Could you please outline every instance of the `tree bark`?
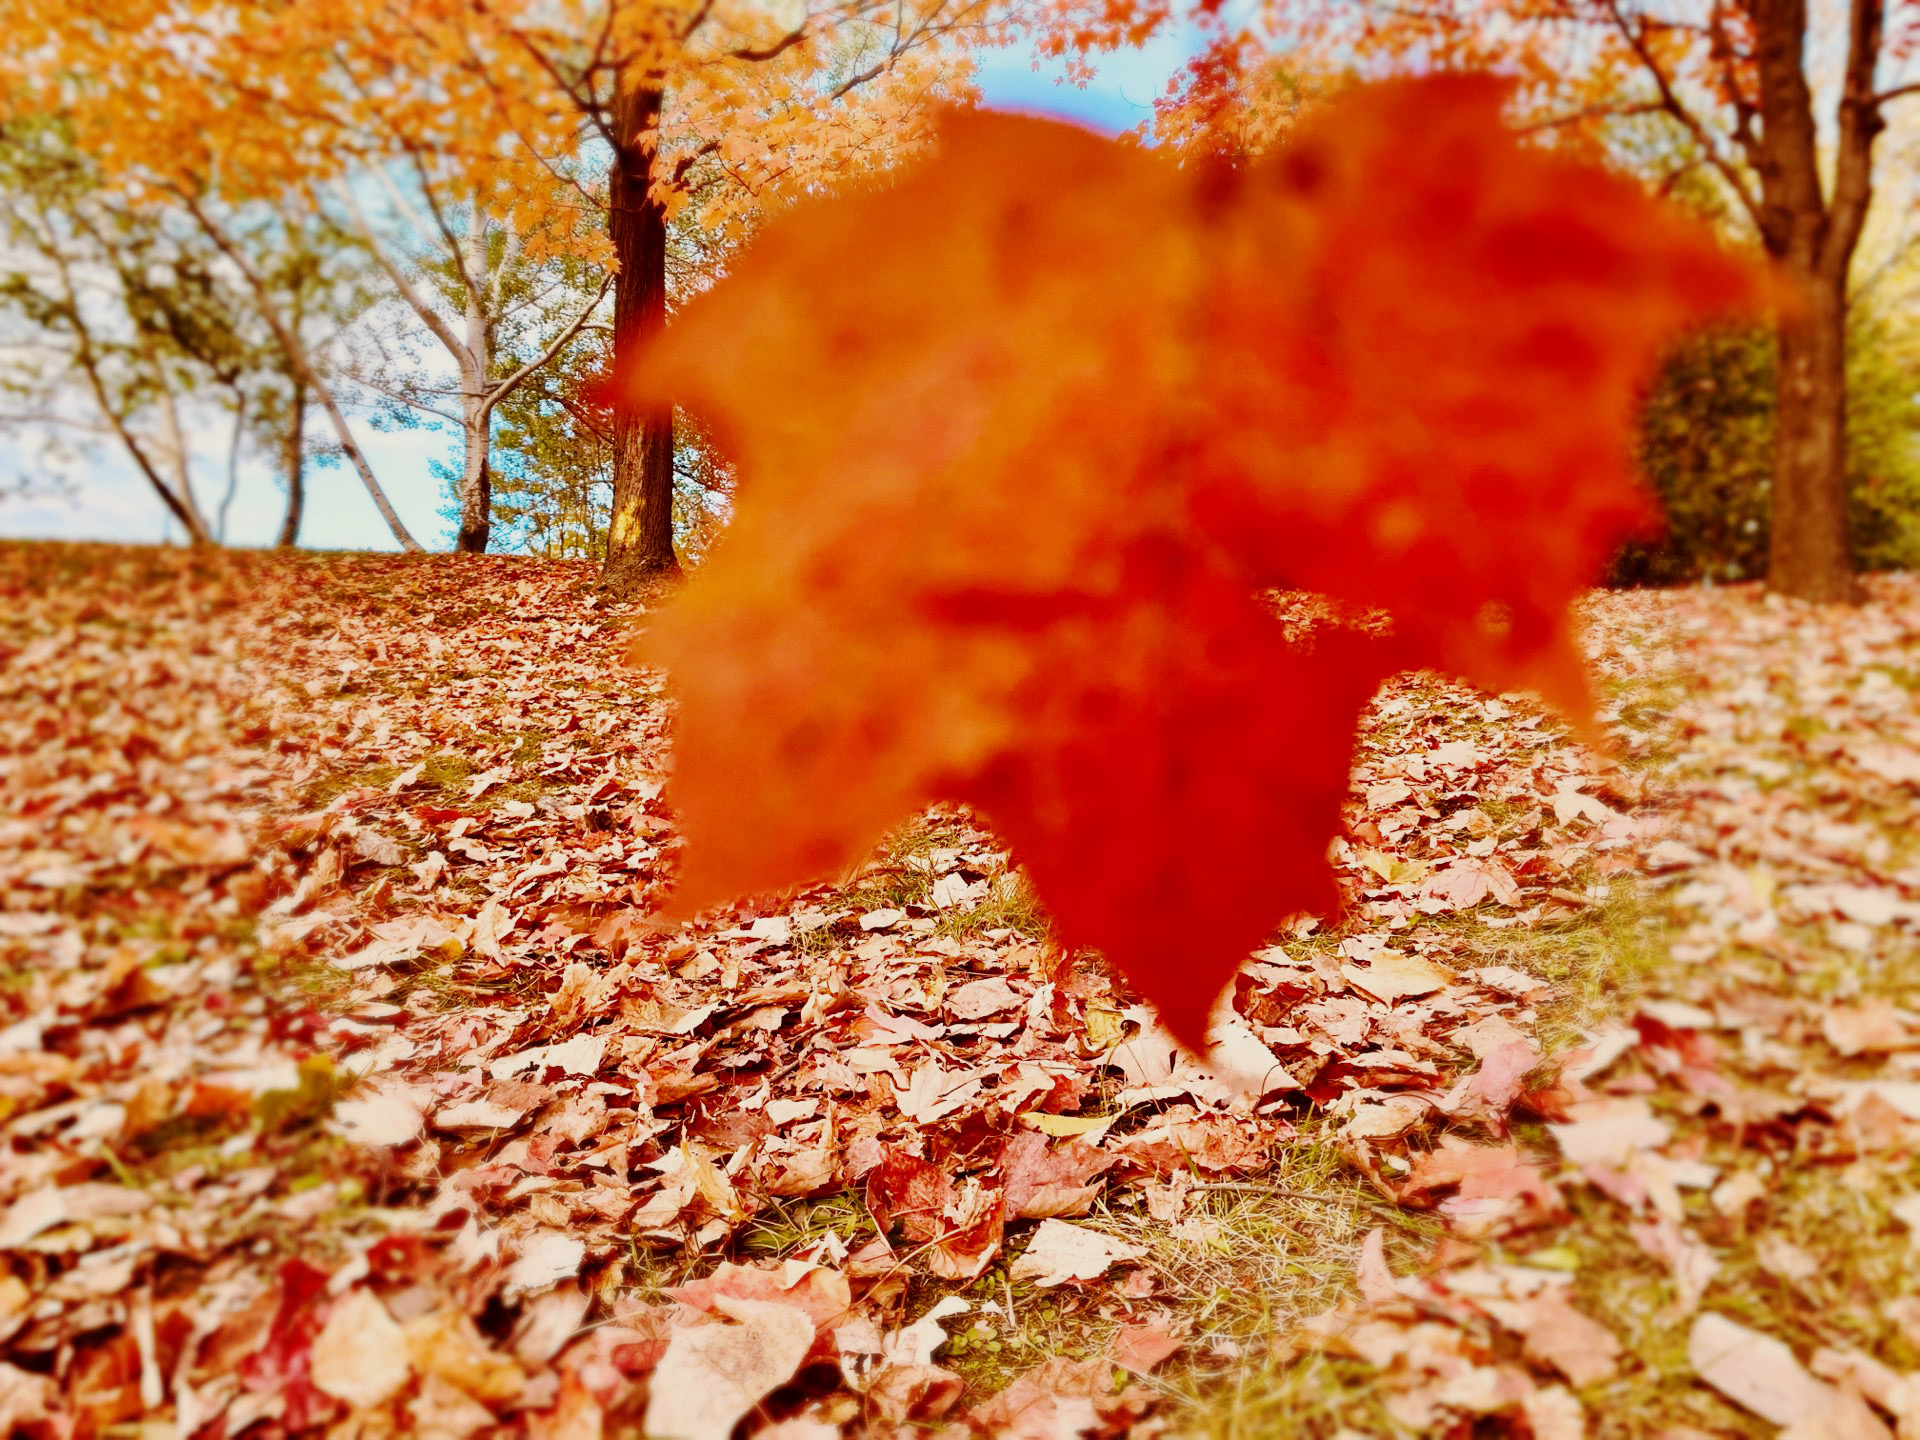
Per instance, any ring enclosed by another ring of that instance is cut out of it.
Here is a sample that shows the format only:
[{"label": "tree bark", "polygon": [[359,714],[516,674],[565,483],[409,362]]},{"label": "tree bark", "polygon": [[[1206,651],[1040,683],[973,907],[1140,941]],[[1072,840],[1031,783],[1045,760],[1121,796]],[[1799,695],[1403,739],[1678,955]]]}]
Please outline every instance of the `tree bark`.
[{"label": "tree bark", "polygon": [[480,279],[487,271],[486,211],[477,195],[473,204],[463,262],[467,293],[465,312],[466,336],[458,357],[462,373],[463,472],[459,495],[461,511],[456,547],[460,553],[484,554],[490,539],[491,497],[490,449],[493,401],[489,393],[493,334],[487,292]]},{"label": "tree bark", "polygon": [[1846,299],[1843,288],[1822,282],[1821,277],[1804,277],[1802,307],[1781,316],[1776,326],[1778,379],[1770,521],[1769,588],[1787,596],[1825,603],[1847,603],[1857,598],[1847,523],[1846,386]]},{"label": "tree bark", "polygon": [[296,379],[293,385],[288,431],[284,440],[283,461],[288,487],[288,502],[276,545],[282,549],[296,546],[303,517],[304,503],[304,420],[307,401],[305,385]]},{"label": "tree bark", "polygon": [[[616,108],[616,148],[611,179],[611,234],[616,264],[613,364],[617,374],[626,374],[643,348],[666,327],[666,209],[651,188],[663,94],[658,88],[642,88],[623,93]],[[613,423],[613,493],[605,575],[613,589],[625,591],[648,577],[677,570],[672,524],[674,425],[671,407],[643,408],[616,392]]]},{"label": "tree bark", "polygon": [[1760,183],[1759,226],[1765,248],[1798,284],[1797,302],[1784,306],[1776,326],[1778,381],[1768,586],[1779,594],[1819,602],[1850,602],[1858,597],[1847,524],[1846,377],[1847,299],[1851,264],[1872,198],[1872,144],[1884,124],[1873,88],[1883,28],[1883,0],[1851,0],[1849,45],[1830,198],[1822,189],[1812,91],[1805,72],[1807,0],[1752,0],[1761,130],[1750,151]]},{"label": "tree bark", "polygon": [[[490,538],[491,476],[490,467],[490,409],[478,416],[468,414],[465,418],[465,461],[460,491],[461,512],[456,549],[462,553],[480,554],[486,552]],[[468,410],[479,408],[469,404]]]}]

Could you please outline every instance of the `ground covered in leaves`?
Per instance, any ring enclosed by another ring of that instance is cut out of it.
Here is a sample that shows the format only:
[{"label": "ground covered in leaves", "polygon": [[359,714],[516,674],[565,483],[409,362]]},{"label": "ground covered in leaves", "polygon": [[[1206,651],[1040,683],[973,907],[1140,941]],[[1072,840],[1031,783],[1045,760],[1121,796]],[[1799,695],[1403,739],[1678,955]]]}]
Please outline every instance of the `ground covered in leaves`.
[{"label": "ground covered in leaves", "polygon": [[1059,954],[1016,862],[971,816],[929,812],[842,882],[669,926],[648,919],[677,845],[663,797],[670,712],[660,681],[620,662],[647,608],[608,603],[586,569],[511,559],[278,556],[15,544],[0,551],[0,1425],[30,1435],[670,1436],[1137,1435],[1891,1436],[1920,1436],[1920,719],[1920,584],[1879,578],[1859,611],[1813,612],[1742,589],[1596,597],[1585,618],[1614,758],[1597,758],[1531,702],[1404,678],[1369,713],[1340,866],[1347,916],[1291,924],[1245,966],[1205,1068],[1186,1060],[1098,960]]}]

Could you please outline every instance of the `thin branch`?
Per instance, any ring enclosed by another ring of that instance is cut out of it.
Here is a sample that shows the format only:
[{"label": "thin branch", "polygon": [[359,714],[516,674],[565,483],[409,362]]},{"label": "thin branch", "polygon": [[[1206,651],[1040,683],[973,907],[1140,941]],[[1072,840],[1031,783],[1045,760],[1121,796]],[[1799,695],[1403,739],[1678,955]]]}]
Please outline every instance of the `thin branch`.
[{"label": "thin branch", "polygon": [[1575,125],[1591,119],[1620,118],[1648,114],[1667,113],[1664,103],[1650,102],[1610,103],[1596,104],[1577,111],[1516,127],[1515,133],[1528,134]]},{"label": "thin branch", "polygon": [[1874,98],[1873,79],[1880,56],[1884,19],[1883,0],[1853,0],[1849,8],[1849,42],[1844,83],[1838,110],[1839,139],[1834,165],[1829,222],[1820,242],[1818,264],[1833,282],[1843,286],[1871,204],[1873,192],[1872,149],[1886,123]]},{"label": "thin branch", "polygon": [[424,549],[406,527],[381,486],[354,437],[330,387],[320,377],[304,344],[281,317],[258,271],[233,240],[190,192],[177,188],[173,191],[215,245],[235,264],[254,292],[258,312],[273,332],[297,378],[315,393],[326,411],[338,441],[392,533],[406,551],[418,552]]},{"label": "thin branch", "polygon": [[809,35],[809,26],[803,22],[800,26],[781,37],[768,47],[744,47],[726,52],[729,58],[752,62],[759,62],[771,60],[804,41]]},{"label": "thin branch", "polygon": [[1703,124],[1680,99],[1670,79],[1647,43],[1644,34],[1627,19],[1618,0],[1604,0],[1617,31],[1653,79],[1660,96],[1661,107],[1686,129],[1712,165],[1738,197],[1757,228],[1761,228],[1762,208],[1747,179],[1719,151]]},{"label": "thin branch", "polygon": [[204,523],[192,503],[191,496],[178,496],[162,477],[156,465],[108,397],[91,334],[82,315],[68,260],[55,241],[51,249],[43,242],[42,249],[58,271],[65,298],[63,308],[74,330],[77,360],[87,380],[101,414],[130,457],[169,510],[179,520],[194,544],[205,544],[211,540]]},{"label": "thin branch", "polygon": [[567,344],[573,340],[598,308],[613,283],[613,272],[609,271],[603,278],[594,298],[568,326],[556,337],[538,357],[528,361],[506,378],[491,387],[482,404],[480,415],[482,420],[529,377],[553,360]]},{"label": "thin branch", "polygon": [[399,295],[455,359],[466,363],[465,346],[449,325],[421,295],[390,257],[365,217],[348,183],[342,180],[334,182],[334,190],[344,203],[355,230]]}]

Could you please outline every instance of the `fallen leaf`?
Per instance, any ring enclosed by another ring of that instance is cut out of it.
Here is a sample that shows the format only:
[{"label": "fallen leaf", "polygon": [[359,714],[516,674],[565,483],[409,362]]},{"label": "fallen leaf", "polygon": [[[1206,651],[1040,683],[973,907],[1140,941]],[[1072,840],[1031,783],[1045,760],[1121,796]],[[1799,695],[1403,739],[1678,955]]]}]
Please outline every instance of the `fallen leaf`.
[{"label": "fallen leaf", "polygon": [[399,1393],[412,1377],[405,1334],[379,1299],[365,1289],[354,1289],[335,1304],[312,1344],[310,1376],[314,1387],[358,1409],[382,1405]]},{"label": "fallen leaf", "polygon": [[152,1206],[153,1197],[143,1191],[102,1183],[84,1183],[62,1187],[51,1186],[28,1192],[15,1201],[0,1220],[0,1249],[17,1249],[41,1233],[56,1226],[110,1216],[139,1214]]},{"label": "fallen leaf", "polygon": [[1483,861],[1463,860],[1433,874],[1422,883],[1415,897],[1417,907],[1429,913],[1471,909],[1489,898],[1509,907],[1518,902],[1520,891],[1511,874],[1500,865]]},{"label": "fallen leaf", "polygon": [[1420,956],[1390,949],[1375,951],[1366,966],[1343,965],[1339,974],[1355,988],[1388,1005],[1396,1004],[1401,999],[1426,995],[1444,988],[1454,977],[1451,971]]},{"label": "fallen leaf", "polygon": [[1010,1218],[1036,1219],[1085,1214],[1101,1187],[1091,1182],[1117,1163],[1119,1157],[1079,1141],[1051,1147],[1042,1133],[1018,1132],[1008,1140],[999,1160],[1004,1179],[1004,1203]]},{"label": "fallen leaf", "polygon": [[1100,1361],[1077,1363],[1064,1357],[1054,1357],[1022,1375],[998,1395],[973,1408],[967,1417],[975,1432],[1005,1440],[1078,1440],[1098,1430],[1101,1418],[1094,1397],[1108,1393],[1112,1369]]},{"label": "fallen leaf", "polygon": [[1114,1365],[1140,1375],[1147,1375],[1159,1364],[1177,1352],[1186,1342],[1166,1324],[1123,1324],[1109,1343],[1108,1357]]},{"label": "fallen leaf", "polygon": [[1587,1440],[1589,1429],[1586,1415],[1578,1399],[1562,1386],[1550,1386],[1534,1390],[1521,1399],[1521,1409],[1534,1440]]},{"label": "fallen leaf", "polygon": [[940,1299],[913,1323],[883,1337],[880,1351],[884,1364],[917,1368],[930,1366],[936,1353],[949,1339],[948,1333],[939,1322],[969,1312],[972,1308],[971,1303],[957,1296],[948,1295]]},{"label": "fallen leaf", "polygon": [[1744,1409],[1776,1425],[1785,1426],[1827,1407],[1835,1395],[1834,1389],[1811,1376],[1786,1344],[1717,1313],[1709,1311],[1698,1314],[1689,1333],[1688,1358],[1693,1371],[1705,1382]]},{"label": "fallen leaf", "polygon": [[526,1376],[514,1360],[491,1349],[464,1311],[448,1308],[409,1321],[403,1328],[406,1352],[414,1369],[423,1375],[440,1379],[469,1397],[498,1406],[518,1397],[525,1387]]},{"label": "fallen leaf", "polygon": [[1546,1286],[1534,1295],[1516,1300],[1479,1302],[1504,1327],[1520,1337],[1528,1356],[1556,1368],[1574,1386],[1583,1388],[1609,1380],[1618,1372],[1622,1344],[1610,1330],[1573,1307],[1561,1286]]},{"label": "fallen leaf", "polygon": [[22,1370],[7,1362],[0,1362],[0,1429],[9,1434],[31,1433],[30,1429],[48,1419],[58,1398],[58,1392],[53,1382],[45,1376]]},{"label": "fallen leaf", "polygon": [[1833,1006],[1825,1010],[1820,1021],[1822,1033],[1839,1054],[1849,1057],[1869,1052],[1920,1048],[1920,1037],[1910,1033],[1896,1008],[1889,1001],[1872,1000],[1850,1006]]},{"label": "fallen leaf", "polygon": [[645,1434],[664,1440],[729,1440],[736,1424],[776,1387],[790,1380],[814,1343],[815,1325],[802,1311],[787,1305],[721,1295],[714,1297],[714,1308],[735,1323],[714,1323],[676,1327],[652,1376],[644,1424]]},{"label": "fallen leaf", "polygon": [[529,1113],[527,1108],[504,1105],[488,1099],[478,1099],[445,1106],[435,1113],[433,1120],[435,1128],[450,1131],[479,1130],[483,1131],[509,1129],[518,1125]]},{"label": "fallen leaf", "polygon": [[585,1243],[577,1238],[555,1231],[538,1231],[526,1237],[521,1243],[519,1255],[507,1269],[505,1275],[507,1282],[525,1291],[540,1290],[577,1274],[585,1256]]},{"label": "fallen leaf", "polygon": [[704,1311],[716,1310],[721,1297],[785,1304],[806,1315],[822,1333],[847,1317],[854,1308],[847,1276],[837,1271],[799,1261],[789,1261],[777,1268],[769,1269],[722,1262],[708,1277],[669,1289],[668,1293],[685,1305]]},{"label": "fallen leaf", "polygon": [[384,1093],[360,1100],[341,1100],[334,1105],[334,1118],[348,1139],[363,1145],[393,1148],[407,1144],[420,1136],[425,1121],[421,1109],[408,1097],[392,1093]]},{"label": "fallen leaf", "polygon": [[1366,1101],[1354,1106],[1340,1126],[1339,1133],[1344,1140],[1375,1140],[1396,1138],[1420,1124],[1434,1113],[1435,1107],[1430,1099],[1415,1095],[1393,1095],[1378,1101]]},{"label": "fallen leaf", "polygon": [[1430,1202],[1438,1192],[1451,1188],[1454,1193],[1437,1201],[1440,1211],[1451,1218],[1463,1235],[1478,1236],[1534,1225],[1560,1212],[1564,1205],[1559,1192],[1538,1169],[1512,1146],[1479,1147],[1447,1135],[1437,1149],[1418,1155],[1400,1191],[1402,1203]]},{"label": "fallen leaf", "polygon": [[516,917],[501,905],[498,897],[489,897],[474,920],[470,943],[477,953],[497,961],[502,957],[501,940],[515,928]]},{"label": "fallen leaf", "polygon": [[1672,1136],[1671,1126],[1654,1116],[1650,1105],[1643,1097],[1606,1097],[1577,1103],[1567,1108],[1568,1121],[1547,1126],[1567,1161],[1581,1165],[1625,1166],[1636,1152],[1663,1146]]},{"label": "fallen leaf", "polygon": [[950,1015],[963,1020],[974,1020],[1005,1011],[1023,1003],[1024,998],[1000,977],[988,977],[959,986],[944,997],[944,1006]]},{"label": "fallen leaf", "polygon": [[463,1440],[497,1424],[497,1418],[490,1410],[464,1391],[435,1375],[423,1376],[417,1393],[406,1403],[406,1416],[411,1428],[409,1433],[438,1440]]},{"label": "fallen leaf", "polygon": [[1030,1279],[1043,1289],[1076,1280],[1095,1279],[1116,1263],[1140,1259],[1145,1253],[1141,1248],[1098,1232],[1056,1219],[1043,1220],[1019,1258],[1014,1261],[1009,1273],[1015,1280]]}]

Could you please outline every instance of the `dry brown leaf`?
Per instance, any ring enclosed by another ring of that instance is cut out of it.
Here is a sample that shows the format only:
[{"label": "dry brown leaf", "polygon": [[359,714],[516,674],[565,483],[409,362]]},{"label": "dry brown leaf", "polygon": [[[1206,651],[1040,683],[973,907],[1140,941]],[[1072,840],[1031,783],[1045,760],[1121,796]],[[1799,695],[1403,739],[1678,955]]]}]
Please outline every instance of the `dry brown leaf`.
[{"label": "dry brown leaf", "polygon": [[312,1342],[310,1374],[314,1387],[359,1409],[378,1406],[395,1397],[412,1377],[406,1336],[379,1299],[365,1289],[354,1289],[333,1306],[322,1329]]},{"label": "dry brown leaf", "polygon": [[1742,1408],[1774,1424],[1783,1427],[1828,1408],[1837,1392],[1811,1375],[1786,1344],[1709,1310],[1697,1316],[1689,1333],[1688,1360],[1698,1377]]},{"label": "dry brown leaf", "polygon": [[736,1424],[771,1391],[791,1378],[814,1343],[815,1324],[803,1311],[792,1306],[719,1294],[714,1297],[714,1309],[735,1323],[712,1323],[675,1327],[652,1377],[645,1419],[645,1433],[663,1440],[729,1440]]},{"label": "dry brown leaf", "polygon": [[472,1398],[497,1406],[518,1397],[525,1387],[525,1374],[512,1358],[491,1350],[466,1312],[449,1308],[409,1321],[404,1327],[405,1348],[414,1369],[426,1376],[437,1377]]},{"label": "dry brown leaf", "polygon": [[1029,1279],[1043,1289],[1072,1281],[1097,1279],[1116,1263],[1140,1259],[1145,1253],[1141,1248],[1103,1233],[1055,1219],[1043,1221],[1009,1271],[1014,1280]]},{"label": "dry brown leaf", "polygon": [[1405,998],[1423,996],[1442,989],[1455,978],[1453,972],[1423,957],[1390,949],[1382,949],[1373,953],[1366,965],[1343,965],[1339,973],[1355,988],[1390,1006]]},{"label": "dry brown leaf", "polygon": [[1822,1033],[1839,1054],[1849,1057],[1865,1053],[1920,1048],[1920,1037],[1910,1032],[1896,1007],[1886,1000],[1869,1000],[1856,1005],[1830,1007],[1823,1012],[1820,1023]]}]

